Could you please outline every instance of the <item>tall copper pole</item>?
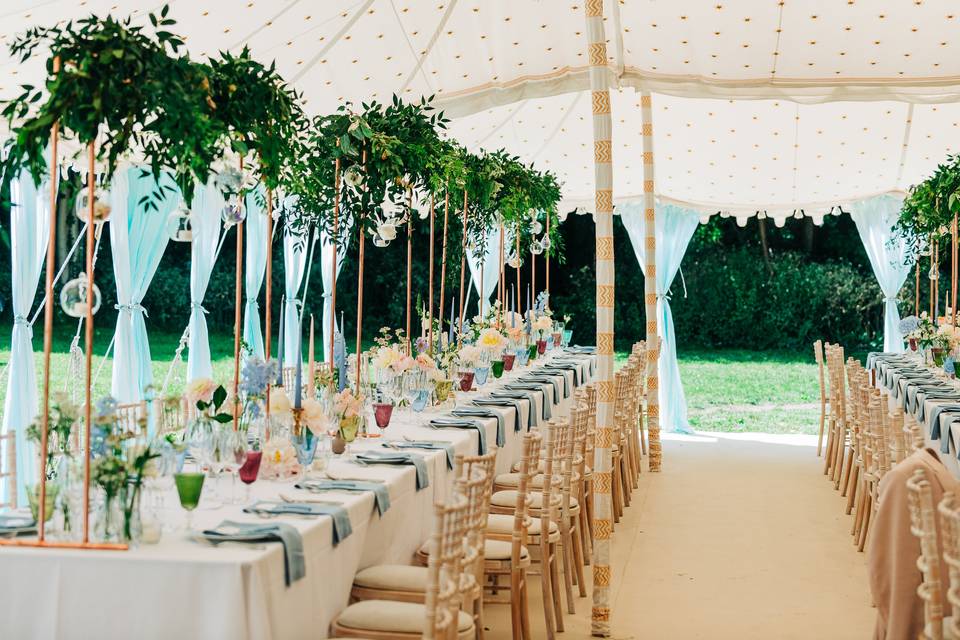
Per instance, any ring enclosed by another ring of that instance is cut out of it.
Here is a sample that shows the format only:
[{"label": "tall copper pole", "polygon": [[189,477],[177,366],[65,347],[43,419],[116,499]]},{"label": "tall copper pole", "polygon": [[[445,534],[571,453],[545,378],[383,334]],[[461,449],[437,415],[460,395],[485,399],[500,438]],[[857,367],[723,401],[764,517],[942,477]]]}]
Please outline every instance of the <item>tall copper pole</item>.
[{"label": "tall copper pole", "polygon": [[[40,487],[39,505],[41,514],[39,518],[38,531],[39,540],[43,542],[45,537],[46,455],[48,447],[50,377],[50,364],[52,347],[53,299],[53,284],[56,267],[57,196],[58,188],[58,155],[59,121],[55,121],[52,126],[50,140],[51,152],[50,175],[50,196],[49,229],[46,263],[45,298],[47,302],[44,308],[43,402],[41,408]],[[53,73],[58,75],[60,68],[60,59],[58,55],[53,61]],[[93,226],[93,215],[88,216],[88,228]],[[9,489],[15,498],[18,488],[14,486]],[[88,501],[84,501],[85,514]]]},{"label": "tall copper pole", "polygon": [[920,259],[918,255],[915,266],[915,308],[914,315],[919,317],[920,313],[919,311],[920,293]]},{"label": "tall copper pole", "polygon": [[[356,351],[356,393],[359,397],[362,376],[361,365],[362,343],[362,319],[363,297],[364,265],[364,228],[363,219],[358,216],[357,224],[358,230],[358,280],[357,303],[356,341],[355,345]],[[361,162],[365,167],[366,155],[366,150],[362,150]]]},{"label": "tall copper pole", "polygon": [[331,373],[335,370],[334,363],[334,344],[336,329],[336,290],[337,266],[338,262],[337,255],[339,213],[340,187],[340,159],[338,155],[335,161],[335,167],[334,186],[335,190],[334,197],[333,224],[332,250],[331,279],[332,284],[331,299],[330,338],[329,364]]},{"label": "tall copper pole", "polygon": [[532,302],[534,305],[537,297],[536,280],[536,256],[533,252],[531,247],[531,252],[530,256],[531,260],[530,270],[531,274],[531,280]]},{"label": "tall copper pole", "polygon": [[[86,428],[84,435],[84,497],[82,517],[83,521],[83,543],[89,542],[89,500],[91,464],[92,398],[92,364],[94,285],[94,227],[95,185],[95,147],[92,141],[88,146],[89,171],[88,176],[88,220],[86,238],[86,267],[87,281],[85,329],[85,395],[84,416]],[[44,505],[45,495],[45,472],[42,477],[40,505]],[[48,311],[52,306],[52,297],[47,302]],[[47,449],[42,444],[43,460]]]},{"label": "tall copper pole", "polygon": [[239,390],[241,329],[243,262],[243,237],[244,221],[236,223],[236,273],[235,296],[234,351],[233,396],[234,398],[233,423],[234,431],[239,428]]},{"label": "tall copper pole", "polygon": [[459,307],[459,329],[463,327],[465,309],[464,304],[465,265],[467,240],[468,192],[465,184],[464,188],[463,217],[463,226],[460,261],[460,284]]},{"label": "tall copper pole", "polygon": [[517,259],[517,266],[515,270],[516,274],[516,290],[515,294],[516,298],[515,312],[522,315],[521,302],[521,268],[522,262],[520,258],[520,243],[519,224],[515,229],[515,248]]},{"label": "tall copper pole", "polygon": [[408,189],[407,252],[407,272],[406,295],[406,327],[407,353],[412,355],[411,342],[412,319],[411,308],[412,268],[412,230],[413,224],[412,195],[412,190]]},{"label": "tall copper pole", "polygon": [[952,312],[951,325],[957,327],[957,299],[958,277],[958,217],[955,213],[951,227],[952,250],[951,261],[951,308]]},{"label": "tall copper pole", "polygon": [[939,305],[939,264],[938,239],[934,239],[933,246],[933,254],[931,286],[931,314],[934,324],[936,324],[938,315]]},{"label": "tall copper pole", "polygon": [[501,217],[500,224],[499,267],[498,292],[498,300],[500,304],[500,310],[501,326],[504,310],[506,305],[505,300],[506,296],[505,285],[505,269],[504,252],[505,254],[504,242],[505,238],[503,221]]},{"label": "tall copper pole", "polygon": [[444,210],[444,218],[442,238],[441,268],[440,285],[440,297],[439,301],[438,314],[441,324],[441,335],[442,333],[442,323],[444,316],[444,306],[445,284],[446,268],[447,246],[447,239],[449,208],[449,180],[445,185]]},{"label": "tall copper pole", "polygon": [[430,195],[430,234],[429,257],[429,272],[428,333],[428,347],[429,353],[433,353],[433,315],[434,293],[434,255],[435,251],[434,242],[434,232],[435,214],[434,207],[435,203],[433,194]]}]

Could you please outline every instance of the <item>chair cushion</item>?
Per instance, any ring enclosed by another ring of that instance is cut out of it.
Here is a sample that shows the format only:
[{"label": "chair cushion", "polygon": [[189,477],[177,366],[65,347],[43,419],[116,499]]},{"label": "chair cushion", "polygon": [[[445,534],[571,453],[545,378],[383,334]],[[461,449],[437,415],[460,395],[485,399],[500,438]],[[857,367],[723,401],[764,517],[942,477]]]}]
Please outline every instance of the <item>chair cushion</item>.
[{"label": "chair cushion", "polygon": [[425,593],[428,576],[427,568],[422,566],[394,565],[376,565],[359,571],[354,578],[354,585],[363,588],[419,593]]},{"label": "chair cushion", "polygon": [[[485,560],[511,560],[512,542],[496,540],[485,540],[484,553]],[[522,545],[521,550],[521,558],[528,557],[528,551],[526,547]]]},{"label": "chair cushion", "polygon": [[[512,472],[497,475],[495,479],[495,486],[518,487],[521,474]],[[531,479],[529,486],[536,488],[542,488],[543,484],[544,474],[539,473]],[[571,485],[579,481],[579,475],[574,471],[571,475]],[[559,487],[562,481],[559,475],[555,475],[554,487]]]},{"label": "chair cushion", "polygon": [[[511,535],[513,531],[514,521],[514,516],[505,514],[489,514],[487,522],[487,532],[502,535]],[[528,518],[529,525],[527,530],[530,535],[539,535],[542,527],[542,521],[538,518]],[[554,533],[559,531],[558,527],[556,522],[550,522],[550,532]]]},{"label": "chair cushion", "polygon": [[[491,497],[491,504],[500,507],[516,507],[518,494],[517,490],[504,490],[495,492]],[[542,505],[542,494],[538,492],[530,493],[531,501],[531,509],[540,509]],[[575,509],[578,505],[577,499],[570,495],[569,502],[570,509]]]},{"label": "chair cushion", "polygon": [[[422,604],[380,600],[366,600],[347,606],[336,619],[335,624],[342,627],[364,631],[388,632],[418,634],[423,632],[423,625],[426,618],[426,607]],[[474,627],[472,617],[461,610],[458,617],[458,634],[472,634]]]}]

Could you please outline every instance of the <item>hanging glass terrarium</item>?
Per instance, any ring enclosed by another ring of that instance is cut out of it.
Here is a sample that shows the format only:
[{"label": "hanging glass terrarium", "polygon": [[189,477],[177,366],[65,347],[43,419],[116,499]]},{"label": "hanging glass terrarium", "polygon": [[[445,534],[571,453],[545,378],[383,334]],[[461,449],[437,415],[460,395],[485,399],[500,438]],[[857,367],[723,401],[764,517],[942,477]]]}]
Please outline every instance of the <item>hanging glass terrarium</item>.
[{"label": "hanging glass terrarium", "polygon": [[[70,317],[79,318],[87,316],[88,306],[87,295],[90,284],[85,273],[81,273],[78,277],[71,280],[62,288],[60,295],[60,302],[63,312]],[[101,296],[97,285],[92,284],[92,314],[96,314],[101,304]]]},{"label": "hanging glass terrarium", "polygon": [[530,246],[531,253],[535,255],[539,255],[543,253],[543,246],[539,240],[536,240],[531,243],[531,248]]},{"label": "hanging glass terrarium", "polygon": [[223,208],[221,212],[221,218],[225,226],[229,227],[244,222],[246,215],[246,209],[239,197],[233,195],[230,200]]},{"label": "hanging glass terrarium", "polygon": [[552,242],[549,237],[550,236],[544,236],[544,237],[541,242],[541,246],[543,250],[547,250],[551,248]]},{"label": "hanging glass terrarium", "polygon": [[510,267],[515,269],[519,269],[521,265],[520,259],[516,256],[511,256],[508,262]]},{"label": "hanging glass terrarium", "polygon": [[372,239],[374,246],[379,248],[383,248],[389,245],[389,241],[385,240],[382,236],[378,234],[373,234]]},{"label": "hanging glass terrarium", "polygon": [[396,238],[397,232],[396,225],[396,221],[392,219],[389,219],[382,222],[377,225],[377,235],[379,236],[388,243]]},{"label": "hanging glass terrarium", "polygon": [[534,234],[540,234],[543,230],[543,225],[538,220],[534,220],[531,225],[531,232]]},{"label": "hanging glass terrarium", "polygon": [[167,225],[167,231],[171,240],[178,242],[191,242],[193,238],[193,234],[190,209],[184,205],[180,205],[168,218]]},{"label": "hanging glass terrarium", "polygon": [[[112,209],[109,197],[109,192],[104,189],[98,188],[94,192],[94,200],[93,213],[94,221],[97,225],[108,220]],[[76,209],[75,213],[78,219],[85,223],[88,222],[90,203],[90,197],[89,190],[85,189],[77,196],[76,205]]]}]

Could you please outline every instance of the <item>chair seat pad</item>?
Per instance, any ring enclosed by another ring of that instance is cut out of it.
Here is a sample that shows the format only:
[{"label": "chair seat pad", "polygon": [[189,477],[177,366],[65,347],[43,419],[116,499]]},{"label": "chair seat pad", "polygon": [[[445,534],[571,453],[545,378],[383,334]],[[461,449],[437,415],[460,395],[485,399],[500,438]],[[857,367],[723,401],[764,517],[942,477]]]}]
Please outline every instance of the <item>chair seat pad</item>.
[{"label": "chair seat pad", "polygon": [[[485,540],[484,549],[484,560],[494,560],[499,561],[511,559],[512,546],[512,542],[497,540]],[[526,547],[522,546],[520,551],[521,559],[528,557],[528,551]]]},{"label": "chair seat pad", "polygon": [[361,570],[355,575],[353,585],[364,588],[417,593],[425,593],[428,576],[428,568],[421,566],[395,565],[377,565]]},{"label": "chair seat pad", "polygon": [[[505,490],[495,492],[491,497],[491,504],[498,507],[515,508],[517,504],[518,494],[517,490]],[[538,492],[530,493],[531,503],[531,509],[540,509],[542,506],[542,494]],[[571,510],[578,507],[578,501],[572,496],[569,497],[569,506]]]},{"label": "chair seat pad", "polygon": [[[418,634],[423,632],[423,627],[426,616],[426,608],[423,604],[381,600],[367,600],[352,604],[342,611],[335,623],[342,627],[364,631],[387,632]],[[470,615],[461,611],[458,617],[458,630],[459,634],[473,633],[473,621]]]},{"label": "chair seat pad", "polygon": [[[507,514],[489,514],[487,522],[487,532],[502,535],[512,535],[515,517]],[[542,527],[542,521],[538,518],[528,518],[528,534],[536,536],[540,535]],[[550,534],[560,531],[556,522],[550,522]]]},{"label": "chair seat pad", "polygon": [[[518,487],[521,474],[514,472],[497,475],[495,479],[495,486]],[[535,488],[543,488],[544,473],[539,473],[530,480],[530,485]],[[559,474],[555,474],[554,487],[560,487],[562,480]],[[571,485],[579,481],[579,475],[574,471],[571,475]]]}]

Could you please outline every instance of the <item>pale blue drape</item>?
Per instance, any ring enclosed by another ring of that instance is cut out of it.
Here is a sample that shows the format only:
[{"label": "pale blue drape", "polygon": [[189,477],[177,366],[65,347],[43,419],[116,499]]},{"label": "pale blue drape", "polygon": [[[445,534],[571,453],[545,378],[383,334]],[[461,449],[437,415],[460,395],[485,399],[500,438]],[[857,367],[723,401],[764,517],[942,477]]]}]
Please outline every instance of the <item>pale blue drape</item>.
[{"label": "pale blue drape", "polygon": [[261,192],[249,192],[244,199],[247,213],[245,225],[245,272],[244,276],[245,300],[243,331],[243,339],[252,354],[260,358],[264,357],[264,343],[260,321],[260,312],[258,300],[264,280],[268,242],[266,235],[267,227],[267,216],[259,201],[266,196]]},{"label": "pale blue drape", "polygon": [[24,485],[37,482],[36,448],[26,445],[25,430],[38,414],[38,390],[32,341],[32,331],[29,319],[43,265],[49,237],[50,195],[49,184],[43,181],[38,189],[27,172],[10,180],[11,222],[10,236],[11,248],[13,325],[10,356],[7,374],[7,389],[2,426],[5,433],[12,430],[16,432],[16,468],[18,487],[4,487],[7,496],[17,489],[19,505],[26,505]]},{"label": "pale blue drape", "polygon": [[145,311],[141,304],[169,240],[166,220],[179,201],[179,195],[168,175],[162,177],[164,185],[173,188],[160,200],[155,202],[157,208],[148,210],[139,202],[143,197],[152,194],[156,187],[154,179],[136,166],[119,170],[112,180],[110,194],[112,209],[110,218],[111,248],[117,291],[118,310],[112,378],[112,394],[119,403],[139,402],[143,397],[143,389],[152,383],[151,358],[145,322]]},{"label": "pale blue drape", "polygon": [[899,331],[900,318],[896,301],[897,295],[909,274],[912,265],[906,263],[906,248],[904,240],[895,238],[893,227],[897,221],[903,200],[900,196],[887,194],[850,204],[851,216],[855,223],[884,298],[884,352],[898,352],[904,349],[903,339]]},{"label": "pale blue drape", "polygon": [[[494,293],[499,279],[500,267],[499,261],[500,253],[500,235],[499,226],[487,232],[486,250],[481,256],[479,249],[467,249],[467,259],[472,281],[479,295],[479,312],[481,316],[490,303],[490,298]],[[483,282],[480,283],[481,262],[483,266]]]},{"label": "pale blue drape", "polygon": [[304,276],[308,250],[306,237],[293,235],[285,228],[283,240],[284,260],[285,298],[283,308],[284,335],[283,356],[283,367],[293,367],[302,356],[299,351],[299,342],[297,338],[300,334],[299,319],[299,310],[300,302],[298,295]]},{"label": "pale blue drape", "polygon": [[[330,356],[331,334],[331,319],[334,312],[332,302],[332,291],[333,279],[331,266],[333,259],[334,246],[331,240],[325,232],[320,232],[320,249],[319,254],[323,293],[323,305],[322,328],[324,361],[329,362]],[[337,247],[337,276],[340,272],[346,256],[346,251],[344,247]]]},{"label": "pale blue drape", "polygon": [[216,251],[221,229],[221,213],[225,203],[223,196],[210,179],[205,185],[195,184],[191,206],[191,224],[192,234],[190,284],[191,306],[189,325],[187,376],[188,381],[200,378],[212,378],[213,374],[206,317],[206,309],[202,306],[214,265]]},{"label": "pale blue drape", "polygon": [[[698,224],[700,214],[678,206],[657,204],[656,209],[656,256],[657,326],[661,344],[660,358],[658,363],[660,420],[661,427],[669,431],[690,432],[686,403],[677,361],[675,328],[669,303],[670,287],[679,268],[689,242]],[[617,206],[617,210],[628,233],[641,269],[645,270],[646,261],[644,212],[642,203],[626,203]]]}]

